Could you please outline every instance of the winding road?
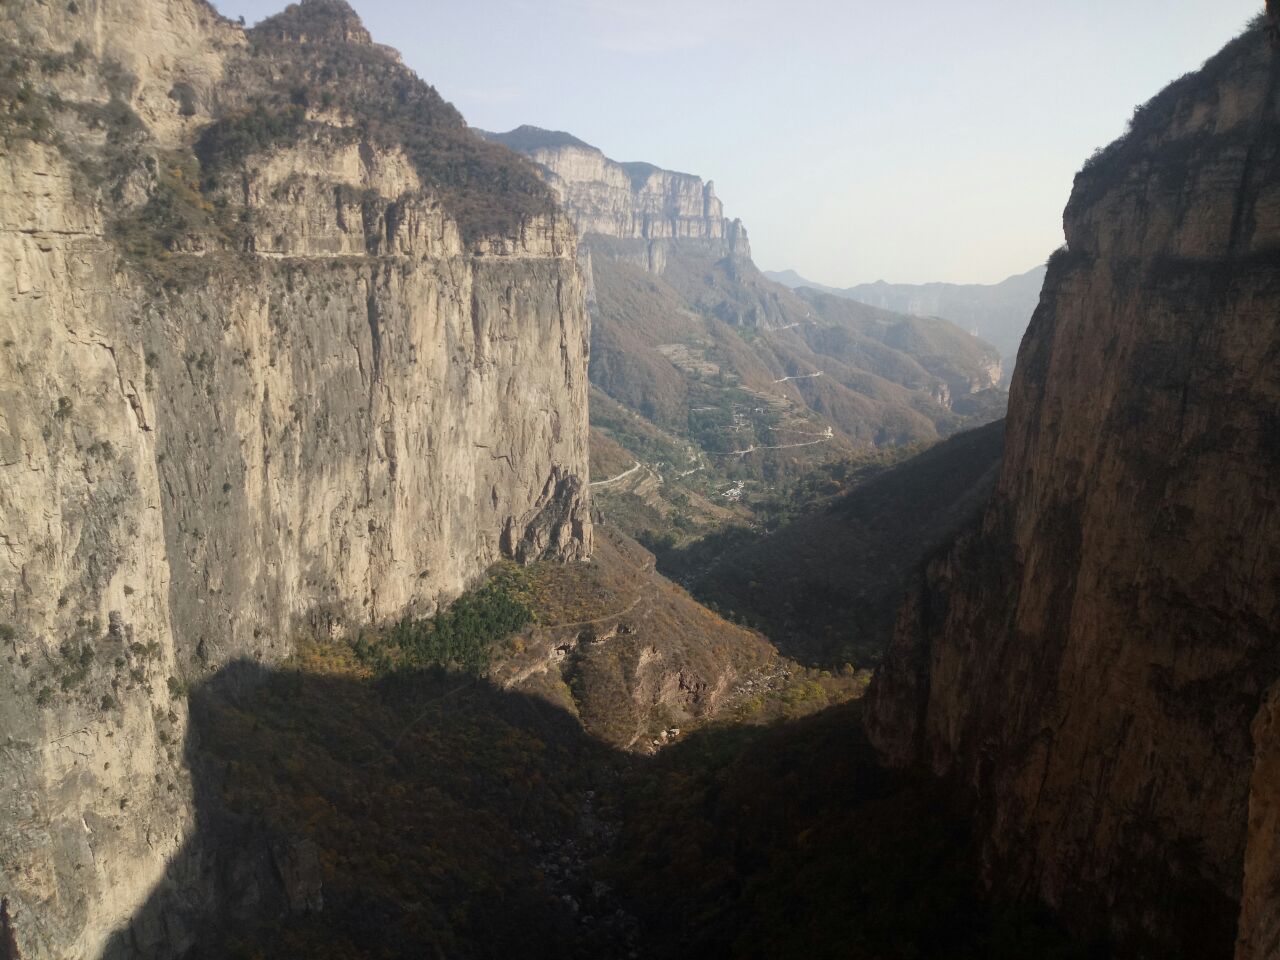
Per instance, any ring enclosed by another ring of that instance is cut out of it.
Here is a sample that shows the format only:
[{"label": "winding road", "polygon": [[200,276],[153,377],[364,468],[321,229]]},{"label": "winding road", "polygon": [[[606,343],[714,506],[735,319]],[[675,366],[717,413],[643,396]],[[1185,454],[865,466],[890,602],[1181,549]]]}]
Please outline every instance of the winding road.
[{"label": "winding road", "polygon": [[589,483],[589,487],[596,487],[614,483],[634,473],[641,468],[640,462],[636,461],[632,467],[622,473],[608,479]]}]

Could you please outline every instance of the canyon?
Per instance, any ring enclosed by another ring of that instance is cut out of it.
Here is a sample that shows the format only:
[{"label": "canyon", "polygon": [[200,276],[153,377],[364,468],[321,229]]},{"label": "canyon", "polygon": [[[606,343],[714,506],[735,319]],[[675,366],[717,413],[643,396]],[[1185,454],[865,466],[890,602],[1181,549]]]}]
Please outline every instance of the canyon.
[{"label": "canyon", "polygon": [[[1066,245],[1043,268],[997,288],[821,288],[757,270],[746,231],[702,177],[611,158],[571,134],[532,127],[480,132],[373,36],[344,0],[302,0],[248,29],[201,0],[0,1],[0,648],[0,960],[466,957],[1125,957],[1267,958],[1280,955],[1280,489],[1276,477],[1280,416],[1280,57],[1262,20],[1136,111],[1128,133],[1084,163],[1064,214]],[[1010,345],[1033,286],[1038,298],[1006,395]],[[990,320],[994,345],[966,331]]]},{"label": "canyon", "polygon": [[[627,341],[625,349],[613,346],[614,326],[624,326],[631,337],[664,335],[689,348],[727,335],[717,323],[739,336],[709,352],[731,374],[746,382],[768,374],[772,384],[791,383],[827,363],[829,382],[781,387],[787,397],[821,416],[850,438],[884,443],[905,437],[932,437],[955,429],[960,418],[948,419],[953,400],[992,389],[1002,375],[995,349],[947,322],[858,307],[824,297],[803,298],[768,280],[753,264],[746,230],[740,220],[726,218],[712,182],[645,163],[618,163],[569,134],[526,127],[485,137],[519,150],[535,162],[584,237],[597,323],[596,366],[609,362],[616,351],[635,364],[644,351],[642,345]],[[678,312],[657,302],[639,309],[625,300],[638,298],[645,283],[683,304]],[[670,366],[675,344],[658,344],[647,349],[660,351]],[[593,381],[607,388],[613,383],[602,373]],[[833,417],[842,404],[857,411]],[[616,387],[616,400],[626,395],[626,384]],[[883,426],[896,418],[912,425]],[[753,341],[751,335],[768,336],[766,344]],[[830,391],[842,399],[825,399]]]},{"label": "canyon", "polygon": [[620,163],[568,133],[527,126],[484,136],[531,158],[580,230],[592,325],[591,360],[593,451],[620,450],[605,469],[639,464],[645,469],[597,492],[604,514],[652,547],[673,537],[684,546],[729,524],[760,525],[758,504],[814,470],[876,452],[923,444],[1003,415],[1002,369],[997,349],[945,320],[894,313],[812,290],[794,291],[767,279],[753,263],[746,227],[727,215],[711,181],[644,162]]}]

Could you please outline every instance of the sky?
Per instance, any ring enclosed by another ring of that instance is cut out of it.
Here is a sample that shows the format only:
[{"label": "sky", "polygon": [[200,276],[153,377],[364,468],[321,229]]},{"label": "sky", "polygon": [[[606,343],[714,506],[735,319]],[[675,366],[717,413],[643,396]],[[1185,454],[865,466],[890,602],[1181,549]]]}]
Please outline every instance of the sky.
[{"label": "sky", "polygon": [[[757,264],[766,269],[792,268],[811,280],[837,286],[873,281],[990,283],[1034,267],[1062,243],[1061,215],[1076,171],[1092,151],[1121,135],[1134,107],[1217,51],[1263,6],[1261,0],[915,0],[370,0],[350,0],[376,40],[399,48],[407,64],[457,106],[472,125],[500,132],[525,123],[573,133],[620,161],[642,160],[713,179],[727,214],[744,220]],[[281,9],[285,0],[213,0],[222,14],[252,23]]]}]

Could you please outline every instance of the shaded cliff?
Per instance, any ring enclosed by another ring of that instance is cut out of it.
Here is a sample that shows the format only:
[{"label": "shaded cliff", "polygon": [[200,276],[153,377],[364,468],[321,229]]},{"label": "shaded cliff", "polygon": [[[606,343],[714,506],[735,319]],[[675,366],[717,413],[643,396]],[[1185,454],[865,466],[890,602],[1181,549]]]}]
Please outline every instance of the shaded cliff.
[{"label": "shaded cliff", "polygon": [[499,557],[580,559],[588,554],[586,379],[588,325],[574,231],[528,162],[473,135],[450,105],[370,39],[345,3],[309,0],[246,32],[199,0],[81,0],[77,3],[0,5],[3,66],[0,119],[0,490],[0,633],[10,665],[0,702],[0,887],[24,958],[96,957],[109,932],[125,923],[193,829],[189,771],[175,748],[187,731],[186,687],[236,658],[275,663],[288,656],[299,625],[330,630],[429,611],[464,588]]},{"label": "shaded cliff", "polygon": [[986,882],[1002,894],[1041,898],[1080,930],[1111,937],[1123,954],[1227,958],[1276,955],[1275,684],[1280,672],[1280,486],[1276,469],[1280,417],[1280,61],[1258,22],[1216,56],[1136,111],[1129,134],[1092,158],[1078,176],[1065,216],[1067,248],[1051,259],[1042,299],[1020,351],[1011,396],[1003,466],[991,506],[919,579],[899,620],[887,665],[872,687],[868,729],[881,751],[898,764],[918,763],[971,788],[979,798]]}]

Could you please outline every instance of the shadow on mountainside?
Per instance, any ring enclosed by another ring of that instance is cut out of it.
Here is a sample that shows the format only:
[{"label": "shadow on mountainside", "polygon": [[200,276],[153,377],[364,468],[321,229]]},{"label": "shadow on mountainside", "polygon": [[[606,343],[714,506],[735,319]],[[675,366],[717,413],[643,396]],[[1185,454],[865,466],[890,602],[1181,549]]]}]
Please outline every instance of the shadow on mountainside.
[{"label": "shadow on mountainside", "polygon": [[909,580],[926,556],[981,510],[993,490],[1004,449],[1003,419],[947,439],[869,479],[817,512],[806,514],[764,538],[735,527],[678,550],[657,551],[660,571],[686,585],[699,601],[764,632],[783,654],[810,666],[837,667],[847,662],[858,668],[879,664]]},{"label": "shadow on mountainside", "polygon": [[[590,880],[582,874],[583,851],[603,838],[591,835],[590,796],[625,767],[630,759],[590,739],[570,715],[535,698],[504,692],[467,674],[432,671],[373,680],[265,668],[243,661],[228,665],[190,693],[190,727],[184,753],[193,778],[196,831],[129,929],[118,934],[103,957],[274,958],[621,956],[629,931],[581,921]],[[554,854],[554,874],[542,862]]]},{"label": "shadow on mountainside", "polygon": [[569,714],[536,698],[501,691],[481,679],[438,671],[371,681],[236,662],[191,692],[186,758],[193,775],[196,828],[149,901],[113,940],[103,957],[257,958],[720,957],[1082,957],[1051,926],[1024,912],[988,910],[977,894],[969,859],[965,811],[952,807],[943,791],[877,769],[862,739],[855,705],[773,728],[708,727],[647,761],[592,740]]},{"label": "shadow on mountainside", "polygon": [[660,957],[881,960],[916,958],[1007,960],[1098,960],[1109,955],[1101,944],[1088,948],[1072,941],[1043,909],[987,903],[978,891],[970,842],[971,811],[951,784],[920,775],[888,771],[879,766],[862,732],[861,704],[855,701],[793,722],[762,728],[723,726],[702,731],[650,761],[629,783],[628,812],[612,863],[647,934],[646,955]]}]

